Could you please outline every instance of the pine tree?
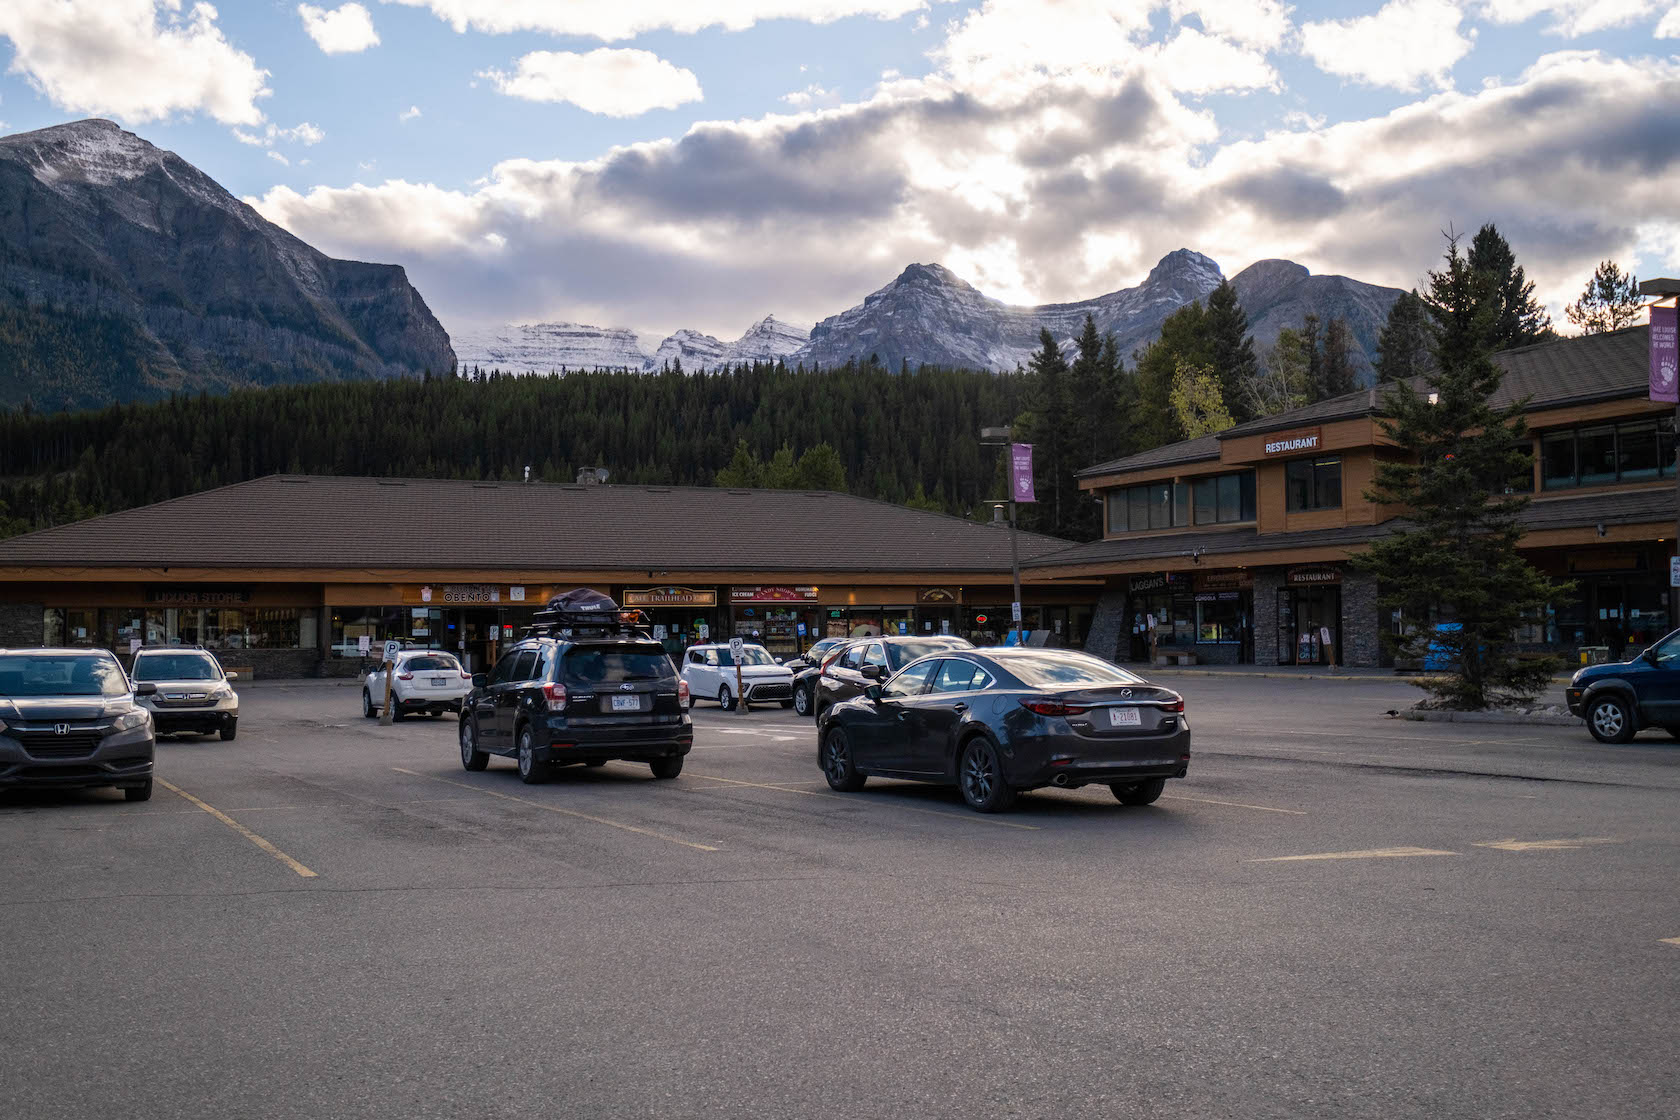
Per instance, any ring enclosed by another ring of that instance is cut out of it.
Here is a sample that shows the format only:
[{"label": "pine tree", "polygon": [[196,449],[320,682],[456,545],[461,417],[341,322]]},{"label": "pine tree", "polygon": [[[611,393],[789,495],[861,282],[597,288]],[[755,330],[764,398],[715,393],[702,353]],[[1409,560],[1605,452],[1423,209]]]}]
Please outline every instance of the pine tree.
[{"label": "pine tree", "polygon": [[1067,380],[1071,370],[1049,329],[1041,328],[1039,351],[1034,354],[1029,366],[1030,384],[1028,402],[1032,417],[1029,429],[1034,451],[1034,471],[1036,478],[1045,480],[1046,484],[1034,485],[1038,508],[1031,519],[1042,531],[1059,536],[1069,531],[1064,522],[1064,511],[1071,514],[1071,503],[1064,508],[1064,500],[1071,486],[1072,468],[1068,466],[1068,416]]},{"label": "pine tree", "polygon": [[1593,334],[1616,330],[1633,324],[1638,320],[1643,302],[1639,293],[1637,277],[1623,274],[1615,261],[1602,261],[1587,284],[1579,300],[1565,308],[1567,318],[1585,334]]},{"label": "pine tree", "polygon": [[1321,369],[1322,383],[1320,400],[1339,396],[1352,392],[1357,386],[1352,356],[1353,338],[1346,319],[1334,317],[1329,320],[1324,336]]},{"label": "pine tree", "polygon": [[762,485],[764,466],[753,453],[745,439],[739,439],[736,444],[730,464],[717,472],[714,484],[719,487],[740,488],[755,488]]},{"label": "pine tree", "polygon": [[1323,358],[1321,346],[1323,333],[1321,321],[1317,314],[1308,312],[1304,317],[1300,332],[1302,351],[1305,358],[1309,403],[1324,399],[1323,387],[1324,381]]},{"label": "pine tree", "polygon": [[1259,368],[1252,337],[1248,332],[1248,319],[1229,280],[1223,280],[1208,297],[1204,327],[1208,336],[1212,369],[1221,389],[1224,411],[1236,422],[1252,419],[1242,387],[1253,378]]},{"label": "pine tree", "polygon": [[1409,630],[1396,644],[1404,656],[1421,659],[1433,643],[1458,667],[1454,673],[1423,679],[1419,684],[1456,708],[1481,709],[1504,697],[1528,698],[1545,689],[1555,664],[1517,659],[1513,645],[1514,630],[1570,589],[1536,572],[1516,551],[1527,497],[1507,495],[1508,488],[1526,492],[1531,471],[1522,401],[1496,408],[1491,402],[1501,383],[1502,372],[1490,359],[1487,341],[1495,308],[1482,298],[1485,285],[1449,234],[1444,270],[1430,273],[1428,299],[1439,327],[1434,369],[1426,375],[1422,392],[1403,380],[1388,389],[1378,413],[1381,428],[1406,455],[1401,460],[1379,461],[1369,501],[1406,508],[1411,527],[1380,536],[1354,564],[1377,578],[1379,604],[1402,610]]},{"label": "pine tree", "polygon": [[1269,416],[1303,406],[1309,402],[1311,389],[1308,372],[1308,360],[1305,343],[1299,331],[1285,327],[1267,354],[1264,363],[1243,387],[1248,412],[1255,417]]},{"label": "pine tree", "polygon": [[1375,369],[1378,382],[1399,381],[1428,373],[1433,367],[1434,327],[1426,305],[1414,289],[1400,296],[1391,307],[1388,317],[1378,339]]},{"label": "pine tree", "polygon": [[1522,346],[1554,337],[1549,316],[1533,297],[1534,284],[1528,281],[1509,244],[1492,223],[1487,223],[1475,234],[1466,257],[1467,268],[1476,280],[1476,302],[1489,308],[1483,329],[1487,332],[1483,342],[1491,353]]},{"label": "pine tree", "polygon": [[1193,366],[1212,365],[1212,350],[1206,330],[1206,311],[1198,300],[1176,310],[1163,320],[1160,336],[1136,356],[1135,371],[1138,396],[1136,438],[1137,450],[1150,449],[1186,438],[1171,405],[1172,384],[1182,360]]},{"label": "pine tree", "polygon": [[[1070,474],[1104,461],[1104,447],[1114,423],[1113,400],[1115,389],[1113,375],[1107,364],[1118,354],[1111,337],[1106,341],[1098,334],[1094,318],[1088,314],[1077,342],[1077,353],[1068,377],[1068,470]],[[1080,541],[1097,539],[1101,532],[1101,510],[1095,501],[1081,499],[1076,480],[1070,480],[1072,501],[1065,535]]]}]

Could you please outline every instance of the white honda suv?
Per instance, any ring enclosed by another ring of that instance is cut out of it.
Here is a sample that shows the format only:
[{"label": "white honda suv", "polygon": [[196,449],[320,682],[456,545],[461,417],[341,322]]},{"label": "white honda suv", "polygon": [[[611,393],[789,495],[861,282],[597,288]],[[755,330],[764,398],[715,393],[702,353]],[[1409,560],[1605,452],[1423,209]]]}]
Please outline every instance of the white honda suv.
[{"label": "white honda suv", "polygon": [[680,675],[689,687],[691,707],[695,700],[703,698],[716,701],[726,710],[733,710],[740,699],[749,705],[776,702],[786,709],[792,707],[793,672],[779,662],[760,644],[748,643],[742,648],[739,667],[729,643],[709,643],[690,647],[684,656]]}]

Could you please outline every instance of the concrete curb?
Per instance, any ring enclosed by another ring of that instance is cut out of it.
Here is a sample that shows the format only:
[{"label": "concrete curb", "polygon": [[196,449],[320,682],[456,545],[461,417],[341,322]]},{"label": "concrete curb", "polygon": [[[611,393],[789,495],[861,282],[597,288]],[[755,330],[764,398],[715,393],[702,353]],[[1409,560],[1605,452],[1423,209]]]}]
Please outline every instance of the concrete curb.
[{"label": "concrete curb", "polygon": [[1532,714],[1519,714],[1487,711],[1479,712],[1467,712],[1436,710],[1404,711],[1401,718],[1421,722],[1442,722],[1507,725],[1529,725],[1562,727],[1583,726],[1583,721],[1576,717],[1567,715]]},{"label": "concrete curb", "polygon": [[[1302,681],[1381,682],[1413,683],[1417,678],[1412,675],[1377,672],[1357,673],[1305,673],[1162,667],[1145,667],[1123,666],[1147,677],[1167,676],[1171,675],[1196,677],[1238,679],[1269,679]],[[1551,683],[1566,686],[1572,677],[1552,677]]]}]

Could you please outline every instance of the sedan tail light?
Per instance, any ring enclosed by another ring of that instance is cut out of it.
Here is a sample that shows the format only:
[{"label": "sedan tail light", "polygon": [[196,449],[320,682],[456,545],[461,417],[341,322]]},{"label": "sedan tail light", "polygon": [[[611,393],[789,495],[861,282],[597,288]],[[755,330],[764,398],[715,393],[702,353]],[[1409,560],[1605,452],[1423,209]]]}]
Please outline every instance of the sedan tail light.
[{"label": "sedan tail light", "polygon": [[678,695],[679,703],[686,707],[690,701],[691,694],[687,681],[679,678],[678,687]]},{"label": "sedan tail light", "polygon": [[1047,698],[1024,698],[1020,702],[1023,707],[1041,716],[1058,717],[1085,713],[1090,710],[1088,706],[1071,705],[1059,700]]},{"label": "sedan tail light", "polygon": [[564,684],[556,682],[544,683],[543,693],[550,707],[555,710],[563,709],[567,701],[567,692]]},{"label": "sedan tail light", "polygon": [[1170,701],[1164,700],[1160,702],[1160,707],[1169,712],[1178,713],[1183,713],[1185,710],[1185,705],[1182,698],[1178,698]]}]

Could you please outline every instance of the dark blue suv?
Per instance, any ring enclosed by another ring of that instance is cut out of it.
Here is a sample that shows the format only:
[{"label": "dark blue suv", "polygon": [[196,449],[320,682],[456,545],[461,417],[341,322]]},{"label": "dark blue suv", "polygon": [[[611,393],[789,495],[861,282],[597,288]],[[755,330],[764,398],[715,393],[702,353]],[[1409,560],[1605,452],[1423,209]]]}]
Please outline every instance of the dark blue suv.
[{"label": "dark blue suv", "polygon": [[1628,662],[1589,666],[1576,672],[1565,692],[1570,713],[1585,719],[1590,733],[1602,743],[1626,743],[1643,727],[1660,727],[1680,739],[1680,631],[1674,631]]}]

